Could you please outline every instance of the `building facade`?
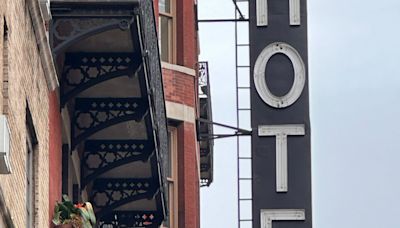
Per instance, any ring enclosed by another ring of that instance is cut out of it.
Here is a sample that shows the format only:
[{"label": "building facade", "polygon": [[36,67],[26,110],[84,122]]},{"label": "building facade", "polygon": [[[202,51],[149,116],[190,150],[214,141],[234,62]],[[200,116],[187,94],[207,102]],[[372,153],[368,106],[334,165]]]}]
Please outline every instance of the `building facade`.
[{"label": "building facade", "polygon": [[207,124],[199,123],[199,116],[211,120],[211,111],[209,91],[205,97],[198,80],[198,44],[196,24],[196,2],[183,0],[117,0],[113,1],[69,0],[40,1],[36,0],[8,0],[0,6],[1,53],[0,58],[1,71],[0,118],[1,144],[0,205],[0,227],[52,227],[51,221],[55,204],[66,193],[74,202],[91,201],[94,207],[99,227],[200,227],[199,205],[200,201],[199,193],[200,183],[211,184],[212,178],[212,142],[206,140],[198,143],[198,133],[211,131]]},{"label": "building facade", "polygon": [[[0,105],[2,121],[2,173],[0,177],[0,192],[1,208],[0,226],[5,227],[34,227],[49,227],[49,220],[49,159],[50,133],[48,130],[49,126],[49,108],[51,100],[49,92],[55,88],[56,80],[54,72],[51,68],[51,58],[46,54],[40,39],[45,38],[44,26],[37,22],[41,20],[38,2],[17,0],[18,1],[3,1],[0,7],[0,28],[2,36],[0,43],[1,50],[0,58],[1,84]],[[4,151],[4,144],[9,144],[9,149]]]},{"label": "building facade", "polygon": [[172,138],[177,140],[170,145],[177,145],[171,149],[177,150],[172,154],[174,158],[172,163],[175,171],[175,175],[169,183],[174,186],[175,196],[170,193],[170,198],[174,202],[170,205],[171,227],[191,227],[196,228],[200,227],[200,216],[199,212],[200,196],[199,197],[201,174],[201,153],[200,145],[197,141],[197,136],[196,121],[200,116],[199,82],[198,41],[198,36],[196,22],[196,15],[197,3],[193,0],[156,0],[155,2],[158,21],[158,31],[164,83],[166,103],[166,108],[170,131]]}]

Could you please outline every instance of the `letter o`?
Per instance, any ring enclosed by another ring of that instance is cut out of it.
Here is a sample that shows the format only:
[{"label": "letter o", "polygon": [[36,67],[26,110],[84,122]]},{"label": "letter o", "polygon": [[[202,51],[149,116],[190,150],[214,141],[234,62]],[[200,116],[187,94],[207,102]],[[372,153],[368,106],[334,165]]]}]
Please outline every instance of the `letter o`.
[{"label": "letter o", "polygon": [[[254,69],[254,81],[256,89],[259,95],[263,101],[267,104],[272,107],[279,108],[284,108],[289,106],[293,104],[300,96],[304,88],[306,71],[304,63],[299,53],[293,47],[288,44],[281,42],[275,42],[265,47],[258,57],[255,64]],[[292,63],[294,71],[294,81],[292,86],[290,90],[286,95],[279,97],[274,95],[269,89],[266,82],[265,75],[265,69],[268,62],[272,56],[279,53],[282,53],[288,57]]]}]

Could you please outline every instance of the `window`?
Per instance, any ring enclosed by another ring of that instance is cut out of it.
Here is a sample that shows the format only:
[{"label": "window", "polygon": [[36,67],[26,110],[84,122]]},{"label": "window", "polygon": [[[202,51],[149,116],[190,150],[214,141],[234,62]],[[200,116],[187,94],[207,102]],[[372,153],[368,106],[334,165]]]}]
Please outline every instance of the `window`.
[{"label": "window", "polygon": [[26,172],[26,181],[27,185],[26,202],[27,224],[28,228],[34,227],[34,201],[35,203],[34,196],[35,198],[34,189],[35,184],[34,171],[34,148],[29,135],[28,134],[27,141],[27,151]]},{"label": "window", "polygon": [[175,45],[175,13],[174,0],[159,0],[159,15],[160,13],[159,22],[159,38],[160,48],[161,60],[167,62],[174,63],[175,53],[174,49]]},{"label": "window", "polygon": [[174,228],[178,228],[178,165],[177,134],[177,129],[173,127],[169,127],[168,132],[169,149],[168,152],[168,170],[167,175],[168,187],[167,192],[169,200],[168,199],[169,215],[165,222],[163,227]]},{"label": "window", "polygon": [[8,54],[9,46],[9,33],[7,25],[5,18],[3,20],[4,25],[3,32],[3,70],[3,86],[2,90],[3,100],[3,112],[4,114],[8,114],[8,81],[9,61],[9,52]]},{"label": "window", "polygon": [[31,228],[35,227],[35,173],[37,166],[37,154],[36,156],[37,144],[38,144],[36,136],[30,111],[27,108],[26,116],[27,132],[26,143],[27,147],[26,168],[26,204],[27,224],[26,228]]}]

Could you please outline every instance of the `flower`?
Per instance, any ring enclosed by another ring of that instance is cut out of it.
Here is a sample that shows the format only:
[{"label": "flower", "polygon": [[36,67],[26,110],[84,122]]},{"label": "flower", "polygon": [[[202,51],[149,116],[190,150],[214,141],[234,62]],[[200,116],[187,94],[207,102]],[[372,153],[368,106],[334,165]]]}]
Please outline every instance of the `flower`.
[{"label": "flower", "polygon": [[76,208],[84,208],[85,207],[85,203],[78,203],[73,206]]},{"label": "flower", "polygon": [[63,195],[63,200],[61,203],[59,202],[55,205],[53,223],[56,225],[68,224],[72,224],[74,228],[92,228],[95,226],[96,222],[94,211],[90,202],[73,204],[70,200],[67,195]]}]

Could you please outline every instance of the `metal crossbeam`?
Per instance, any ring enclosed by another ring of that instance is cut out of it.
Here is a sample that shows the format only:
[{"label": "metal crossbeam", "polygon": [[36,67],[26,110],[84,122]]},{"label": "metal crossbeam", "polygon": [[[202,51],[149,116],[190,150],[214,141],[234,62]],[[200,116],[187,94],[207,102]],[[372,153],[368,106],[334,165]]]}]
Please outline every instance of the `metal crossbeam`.
[{"label": "metal crossbeam", "polygon": [[106,128],[116,124],[132,120],[137,121],[143,120],[148,110],[148,104],[145,99],[139,98],[76,98],[75,103],[75,109],[71,128],[73,140],[72,141],[72,148],[95,133]]},{"label": "metal crossbeam", "polygon": [[[124,31],[129,29],[131,25],[134,21],[134,19],[128,20],[124,19],[120,20],[116,19],[104,20],[99,20],[99,25],[87,28],[83,25],[82,27],[81,19],[60,19],[55,21],[53,30],[57,41],[58,42],[54,42],[53,51],[53,55],[56,57],[64,51],[73,45],[85,39],[98,34],[111,30],[116,29],[120,29]],[[58,30],[59,31],[65,30],[64,24],[68,24],[72,24],[72,31],[69,31],[69,35],[65,36],[64,34],[58,34]]]},{"label": "metal crossbeam", "polygon": [[85,144],[82,160],[82,170],[81,168],[82,176],[81,188],[83,188],[97,177],[115,168],[132,162],[141,161],[146,162],[153,153],[155,149],[154,144],[151,140],[87,140]]},{"label": "metal crossbeam", "polygon": [[[239,15],[239,18],[231,19],[201,19],[197,20],[197,22],[202,23],[219,22],[248,22],[249,20],[250,19],[246,18],[245,17],[241,11],[239,5],[238,7],[237,2],[242,2],[239,0],[232,0],[233,4],[234,4],[235,10]],[[244,2],[246,1],[241,1]]]},{"label": "metal crossbeam", "polygon": [[138,73],[142,68],[142,55],[138,52],[136,53],[66,53],[65,60],[62,76],[62,87],[60,88],[61,96],[61,105],[62,107],[72,98],[82,92],[92,87],[105,81],[124,76],[128,77],[132,77]]},{"label": "metal crossbeam", "polygon": [[96,179],[93,183],[92,190],[90,193],[90,199],[93,204],[97,217],[100,221],[106,215],[110,213],[117,208],[135,201],[145,199],[153,199],[159,190],[159,183],[152,178],[142,179],[131,178],[127,179],[120,178],[116,179],[105,178],[101,179]]},{"label": "metal crossbeam", "polygon": [[229,137],[242,136],[248,136],[252,134],[252,132],[251,130],[247,130],[231,126],[228,125],[215,122],[200,118],[198,118],[197,121],[197,129],[201,128],[200,127],[200,123],[208,124],[210,125],[214,125],[230,129],[235,130],[235,133],[231,134],[214,134],[202,133],[198,132],[198,140],[201,141],[205,141],[209,140],[225,138]]},{"label": "metal crossbeam", "polygon": [[123,227],[127,228],[146,227],[158,227],[162,221],[162,217],[159,212],[155,211],[115,211],[111,213],[104,216],[98,223],[99,228],[118,228]]},{"label": "metal crossbeam", "polygon": [[201,23],[205,23],[222,22],[247,22],[250,20],[248,19],[242,18],[244,19],[201,19],[197,20],[197,22]]},{"label": "metal crossbeam", "polygon": [[244,19],[244,16],[241,11],[237,4],[237,0],[232,0],[233,4],[235,5],[235,9],[239,14],[239,19]]}]

